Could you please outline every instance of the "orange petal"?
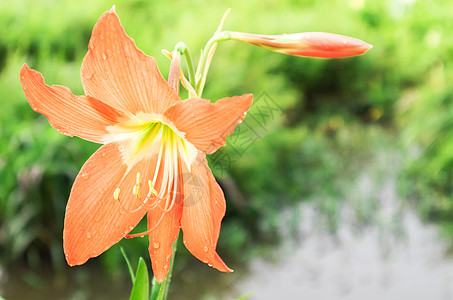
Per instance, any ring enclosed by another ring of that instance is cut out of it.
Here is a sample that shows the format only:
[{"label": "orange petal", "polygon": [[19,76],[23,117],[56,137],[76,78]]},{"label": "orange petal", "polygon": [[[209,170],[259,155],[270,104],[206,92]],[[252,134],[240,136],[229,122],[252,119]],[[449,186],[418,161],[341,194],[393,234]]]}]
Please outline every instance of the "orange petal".
[{"label": "orange petal", "polygon": [[342,35],[323,32],[304,32],[306,33],[301,33],[282,35],[282,37],[296,40],[304,45],[301,47],[290,47],[279,52],[292,55],[325,58],[336,58],[352,56],[364,54],[367,51],[372,48],[372,45],[358,39]]},{"label": "orange petal", "polygon": [[46,116],[52,126],[63,134],[71,136],[75,135],[87,140],[95,142],[102,143],[104,137],[108,132],[105,127],[116,124],[122,113],[108,105],[94,98],[85,96],[76,96],[72,94],[68,88],[61,86],[49,86],[45,84],[42,75],[35,70],[29,69],[25,63],[20,72],[20,80],[25,94],[33,110]]},{"label": "orange petal", "polygon": [[241,122],[252,103],[252,94],[247,94],[228,98],[223,98],[211,104],[209,100],[201,99],[191,99],[180,102],[167,110],[164,114],[169,120],[171,120],[177,129],[185,134],[185,138],[201,151],[209,154],[213,153],[220,147],[225,145],[225,138],[234,131],[235,125]]},{"label": "orange petal", "polygon": [[184,243],[188,250],[196,257],[202,261],[223,272],[233,272],[222,260],[216,252],[216,248],[220,230],[221,221],[225,213],[225,201],[223,193],[221,189],[215,180],[209,168],[204,154],[200,154],[192,165],[192,172],[184,175],[184,202],[183,211],[181,219],[181,227],[183,231]]},{"label": "orange petal", "polygon": [[134,41],[127,36],[113,8],[102,15],[93,30],[89,45],[89,49],[83,61],[81,71],[83,87],[87,95],[94,97],[118,109],[135,114],[139,112],[152,113],[162,113],[169,107],[181,99],[168,84],[159,72],[155,59],[145,54],[136,47]]},{"label": "orange petal", "polygon": [[[123,238],[126,234],[132,230],[145,214],[147,209],[133,193],[134,187],[137,183],[137,173],[140,172],[140,193],[142,197],[148,193],[148,180],[152,177],[156,159],[142,160],[128,168],[123,164],[121,154],[116,144],[112,143],[103,146],[91,156],[81,169],[74,183],[66,210],[64,229],[64,248],[68,265],[79,265],[85,263],[90,257],[96,257]],[[120,193],[116,192],[116,200],[114,194],[118,187]]]},{"label": "orange petal", "polygon": [[[182,208],[183,192],[182,188],[183,178],[181,169],[182,167],[182,163],[179,158],[178,165],[178,178],[176,192],[169,195],[175,197],[175,205],[167,212],[162,212],[166,204],[162,203],[154,209],[149,211],[147,215],[148,219],[148,229],[154,228],[153,231],[149,233],[149,251],[152,263],[153,274],[158,282],[162,283],[165,279],[169,270],[170,264],[170,259],[172,255],[172,245],[177,239],[180,228],[180,221],[182,213]],[[156,189],[160,191],[163,178],[160,173],[156,181]],[[164,168],[166,158],[164,156],[161,162],[160,171]]]},{"label": "orange petal", "polygon": [[176,205],[173,209],[163,215],[163,211],[158,208],[149,211],[147,216],[148,218],[148,228],[150,229],[157,225],[158,225],[149,235],[149,251],[152,263],[152,267],[155,278],[161,284],[165,279],[169,270],[170,264],[170,259],[172,255],[172,245],[177,239],[180,228],[180,220],[182,212],[182,205]]}]

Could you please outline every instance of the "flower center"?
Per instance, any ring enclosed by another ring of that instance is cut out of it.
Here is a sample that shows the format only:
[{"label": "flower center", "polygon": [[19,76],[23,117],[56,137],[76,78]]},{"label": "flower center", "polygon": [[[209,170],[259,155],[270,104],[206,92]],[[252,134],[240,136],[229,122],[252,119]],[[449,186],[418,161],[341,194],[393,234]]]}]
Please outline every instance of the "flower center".
[{"label": "flower center", "polygon": [[164,154],[166,165],[171,164],[167,159],[176,160],[181,160],[186,166],[189,171],[198,151],[193,145],[184,138],[184,133],[178,131],[171,122],[161,115],[149,114],[144,114],[140,113],[132,118],[119,123],[116,125],[108,127],[109,134],[106,136],[105,143],[116,142],[120,145],[123,161],[129,168],[139,161],[150,157],[157,154],[161,157],[163,152]]},{"label": "flower center", "polygon": [[[165,212],[171,210],[175,203],[177,195],[182,187],[182,180],[183,170],[190,170],[198,151],[193,145],[184,138],[184,133],[179,132],[166,118],[161,115],[157,115],[141,114],[108,128],[109,133],[106,138],[105,143],[114,142],[118,144],[122,155],[123,163],[128,166],[126,174],[130,172],[132,167],[137,163],[143,160],[152,159],[151,167],[155,168],[147,174],[147,178],[142,179],[149,183],[149,192],[143,200],[141,197],[139,188],[142,175],[137,172],[137,183],[132,191],[120,191],[118,187],[113,196],[114,199],[120,201],[124,192],[132,192],[135,197],[139,200],[140,205],[137,210],[143,207],[151,208],[159,206]],[[151,202],[155,203],[149,206]]]}]

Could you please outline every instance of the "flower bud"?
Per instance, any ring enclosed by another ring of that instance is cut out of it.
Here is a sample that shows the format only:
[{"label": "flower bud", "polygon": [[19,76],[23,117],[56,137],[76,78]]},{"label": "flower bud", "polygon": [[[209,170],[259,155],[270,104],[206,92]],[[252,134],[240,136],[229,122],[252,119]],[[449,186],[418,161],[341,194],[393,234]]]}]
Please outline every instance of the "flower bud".
[{"label": "flower bud", "polygon": [[363,54],[373,46],[358,39],[336,34],[321,32],[310,32],[290,34],[274,35],[263,35],[235,32],[230,32],[230,38],[239,41],[262,47],[269,50],[286,54],[300,56],[324,58],[335,58],[353,56]]}]

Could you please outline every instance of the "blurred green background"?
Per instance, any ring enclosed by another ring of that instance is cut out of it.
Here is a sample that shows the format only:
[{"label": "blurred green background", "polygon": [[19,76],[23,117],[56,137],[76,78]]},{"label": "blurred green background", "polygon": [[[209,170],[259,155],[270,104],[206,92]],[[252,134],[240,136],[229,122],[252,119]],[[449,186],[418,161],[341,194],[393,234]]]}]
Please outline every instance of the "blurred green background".
[{"label": "blurred green background", "polygon": [[[363,56],[343,59],[325,60],[285,56],[233,41],[219,44],[207,81],[203,97],[212,99],[252,92],[255,98],[252,108],[245,121],[227,141],[228,145],[209,157],[211,166],[227,197],[227,214],[223,222],[218,251],[234,269],[246,268],[246,262],[275,248],[282,240],[278,232],[280,212],[315,198],[319,213],[328,217],[327,229],[334,233],[341,218],[338,212],[342,202],[357,189],[352,180],[367,165],[395,164],[395,184],[403,205],[413,206],[424,220],[437,224],[448,242],[453,238],[453,99],[453,38],[452,1],[356,0],[303,1],[283,0],[233,0],[216,3],[207,1],[85,0],[1,0],[0,7],[0,267],[4,275],[0,282],[10,287],[4,295],[21,288],[45,295],[43,278],[49,278],[61,299],[105,299],[89,288],[94,285],[109,297],[101,287],[120,281],[108,291],[127,296],[130,288],[119,246],[124,246],[133,262],[141,256],[148,260],[146,238],[124,241],[82,267],[70,268],[66,266],[62,249],[62,230],[65,207],[71,186],[80,167],[99,145],[61,135],[50,126],[45,117],[31,110],[19,84],[19,70],[24,62],[43,73],[46,83],[68,86],[74,94],[83,94],[79,72],[93,26],[102,13],[115,5],[122,24],[141,50],[155,57],[164,76],[168,73],[169,63],[159,50],[171,50],[178,41],[185,41],[197,60],[200,50],[215,30],[224,11],[231,6],[232,11],[225,25],[226,30],[271,34],[311,31],[333,32],[361,39],[373,45],[373,49]],[[215,293],[229,284],[224,274],[213,276],[214,271],[195,259],[180,244],[176,262],[174,289],[198,296]],[[373,220],[373,210],[379,205],[370,198],[356,203],[354,207],[358,219],[365,224]],[[397,153],[397,162],[386,161],[372,162],[379,153]],[[200,286],[200,282],[209,282],[214,276],[222,277],[222,284]],[[89,274],[102,274],[102,279],[93,283]]]}]

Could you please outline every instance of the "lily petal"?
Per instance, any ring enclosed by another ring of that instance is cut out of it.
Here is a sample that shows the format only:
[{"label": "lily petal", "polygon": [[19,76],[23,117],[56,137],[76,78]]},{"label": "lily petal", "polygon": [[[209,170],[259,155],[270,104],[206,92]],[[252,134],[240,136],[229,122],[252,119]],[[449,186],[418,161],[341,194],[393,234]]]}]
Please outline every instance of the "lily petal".
[{"label": "lily petal", "polygon": [[169,270],[171,257],[173,253],[172,249],[172,245],[177,239],[180,228],[180,221],[182,213],[182,205],[176,205],[173,209],[164,214],[158,208],[148,212],[147,216],[148,220],[148,228],[150,229],[157,225],[153,231],[149,233],[149,251],[152,263],[152,268],[154,276],[159,283],[162,283],[165,279]]},{"label": "lily petal", "polygon": [[89,45],[89,49],[82,63],[81,72],[82,84],[87,95],[94,97],[116,108],[135,115],[139,112],[152,113],[162,113],[169,107],[181,99],[168,84],[159,72],[155,59],[145,54],[137,48],[133,40],[125,32],[113,8],[102,15],[93,30]]},{"label": "lily petal", "polygon": [[201,151],[208,154],[212,154],[220,147],[225,145],[225,138],[234,131],[235,125],[241,123],[252,103],[252,94],[244,94],[246,95],[224,98],[212,103],[207,100],[198,98],[186,100],[178,103],[167,110],[164,114],[175,126],[181,132],[185,133],[185,138]]},{"label": "lily petal", "polygon": [[191,173],[185,173],[184,180],[184,205],[181,220],[181,226],[183,233],[184,243],[188,250],[196,257],[202,261],[223,272],[233,272],[227,266],[216,252],[216,248],[220,230],[220,224],[225,212],[225,201],[223,193],[220,187],[215,180],[209,168],[204,154],[200,153],[193,164]]},{"label": "lily petal", "polygon": [[[165,279],[169,270],[170,264],[170,259],[173,253],[172,245],[177,239],[180,228],[180,221],[182,213],[183,189],[182,163],[179,158],[178,165],[178,175],[177,186],[174,192],[170,193],[170,198],[175,197],[175,203],[172,208],[164,212],[166,206],[163,203],[155,209],[149,211],[147,215],[148,223],[148,230],[152,230],[149,234],[149,251],[152,263],[152,268],[154,276],[159,283],[162,283]],[[160,190],[162,186],[162,181],[164,178],[159,175],[156,184],[156,189]],[[165,163],[162,162],[160,169],[164,168]]]},{"label": "lily petal", "polygon": [[119,111],[104,103],[94,98],[87,96],[74,96],[69,89],[63,86],[49,86],[44,83],[43,77],[38,71],[30,69],[25,63],[20,70],[20,80],[25,94],[33,110],[46,116],[49,122],[55,129],[64,134],[70,136],[78,136],[87,140],[99,143],[103,143],[103,138],[108,132],[106,127],[116,124],[123,114]]},{"label": "lily petal", "polygon": [[148,178],[152,178],[152,172],[155,166],[155,159],[142,160],[130,168],[123,164],[121,154],[116,144],[112,143],[103,146],[94,153],[83,166],[74,183],[66,210],[64,226],[64,248],[68,264],[72,266],[82,264],[92,257],[96,257],[123,238],[126,234],[132,230],[145,214],[148,208],[133,194],[139,176],[140,178],[139,186],[143,197],[148,190]]}]

